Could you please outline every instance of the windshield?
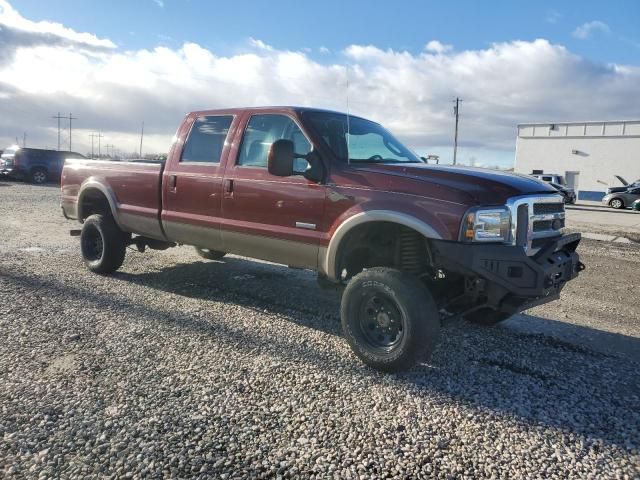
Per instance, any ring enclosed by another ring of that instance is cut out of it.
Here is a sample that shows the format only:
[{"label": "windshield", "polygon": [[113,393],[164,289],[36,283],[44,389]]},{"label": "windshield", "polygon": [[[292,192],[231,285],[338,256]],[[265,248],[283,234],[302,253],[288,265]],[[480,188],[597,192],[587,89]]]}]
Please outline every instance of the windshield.
[{"label": "windshield", "polygon": [[325,112],[309,112],[304,115],[316,133],[332,151],[338,159],[345,162],[349,161],[353,163],[424,163],[420,159],[379,124],[357,117],[348,117],[344,114]]}]

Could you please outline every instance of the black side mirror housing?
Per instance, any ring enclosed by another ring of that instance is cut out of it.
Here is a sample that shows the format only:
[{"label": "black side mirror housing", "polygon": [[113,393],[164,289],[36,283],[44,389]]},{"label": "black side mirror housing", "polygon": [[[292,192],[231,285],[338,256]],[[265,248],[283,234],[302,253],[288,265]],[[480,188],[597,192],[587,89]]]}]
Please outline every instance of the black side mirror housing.
[{"label": "black side mirror housing", "polygon": [[273,175],[282,177],[286,177],[294,175],[293,165],[295,156],[294,149],[294,143],[290,140],[284,139],[280,139],[273,142],[269,150],[268,159],[268,172]]}]

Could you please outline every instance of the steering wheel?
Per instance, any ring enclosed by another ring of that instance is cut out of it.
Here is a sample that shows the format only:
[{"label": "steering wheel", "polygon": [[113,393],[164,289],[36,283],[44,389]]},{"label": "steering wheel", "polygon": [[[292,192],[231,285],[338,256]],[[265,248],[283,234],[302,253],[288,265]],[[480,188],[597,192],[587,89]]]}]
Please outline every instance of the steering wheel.
[{"label": "steering wheel", "polygon": [[377,154],[376,154],[366,159],[369,160],[375,160],[384,161],[384,159],[381,155]]}]

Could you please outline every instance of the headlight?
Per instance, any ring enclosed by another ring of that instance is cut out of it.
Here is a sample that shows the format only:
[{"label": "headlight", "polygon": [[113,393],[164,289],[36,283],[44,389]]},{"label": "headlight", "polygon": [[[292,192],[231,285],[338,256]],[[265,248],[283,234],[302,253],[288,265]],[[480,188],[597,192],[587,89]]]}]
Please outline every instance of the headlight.
[{"label": "headlight", "polygon": [[481,209],[467,213],[463,227],[463,240],[469,242],[506,242],[509,238],[511,222],[510,213],[508,209],[504,208],[496,208],[492,209]]}]

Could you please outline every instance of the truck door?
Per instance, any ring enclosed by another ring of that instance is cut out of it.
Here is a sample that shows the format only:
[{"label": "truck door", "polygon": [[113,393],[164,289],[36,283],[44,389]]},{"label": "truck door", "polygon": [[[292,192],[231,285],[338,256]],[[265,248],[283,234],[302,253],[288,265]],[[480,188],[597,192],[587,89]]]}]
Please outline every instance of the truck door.
[{"label": "truck door", "polygon": [[162,222],[167,238],[173,241],[220,251],[222,244],[220,229],[221,202],[224,162],[230,146],[226,140],[235,118],[232,114],[199,115],[195,114],[186,119],[184,128],[188,131],[183,145],[174,147],[181,151],[172,152],[163,175],[163,201]]},{"label": "truck door", "polygon": [[[287,177],[272,176],[267,169],[267,158],[271,144],[278,139],[288,139],[294,142],[296,153],[306,154],[312,149],[312,145],[293,117],[285,113],[252,114],[245,120],[243,136],[235,159],[230,158],[225,174],[222,208],[224,216],[222,234],[225,251],[293,266],[316,268],[319,246],[325,227],[323,223],[324,211],[325,187],[298,175]],[[306,160],[298,159],[294,169],[302,173],[308,165]]]}]

